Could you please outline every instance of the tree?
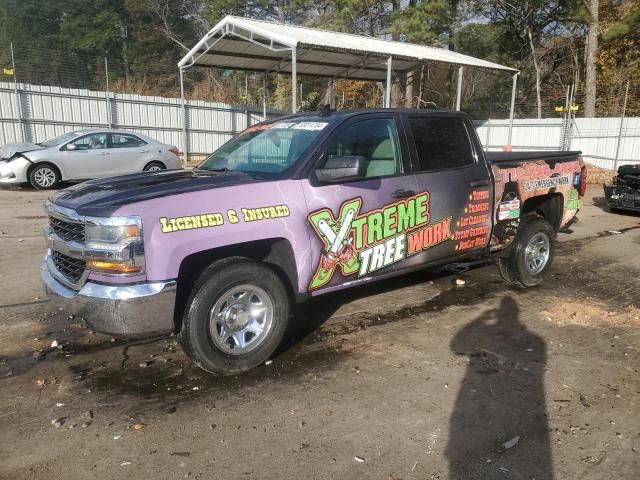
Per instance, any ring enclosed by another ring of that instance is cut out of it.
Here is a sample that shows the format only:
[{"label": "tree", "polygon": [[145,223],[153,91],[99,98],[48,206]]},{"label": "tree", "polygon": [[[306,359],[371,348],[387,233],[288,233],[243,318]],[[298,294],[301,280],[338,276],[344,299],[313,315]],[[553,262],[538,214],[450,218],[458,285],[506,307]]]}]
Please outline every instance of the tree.
[{"label": "tree", "polygon": [[597,65],[598,47],[599,25],[599,0],[589,0],[588,6],[590,17],[587,39],[586,66],[586,95],[584,107],[584,113],[585,117],[595,117],[596,100],[597,90]]},{"label": "tree", "polygon": [[502,28],[504,41],[501,47],[517,64],[524,74],[520,77],[528,88],[533,82],[533,89],[536,95],[537,117],[542,117],[542,86],[545,81],[545,76],[551,75],[557,66],[556,62],[548,61],[543,69],[545,61],[545,41],[556,36],[565,28],[565,24],[573,12],[575,7],[572,0],[532,0],[525,2],[508,2],[504,0],[480,0],[474,3],[474,9],[476,13],[485,17],[492,23],[498,25]]}]

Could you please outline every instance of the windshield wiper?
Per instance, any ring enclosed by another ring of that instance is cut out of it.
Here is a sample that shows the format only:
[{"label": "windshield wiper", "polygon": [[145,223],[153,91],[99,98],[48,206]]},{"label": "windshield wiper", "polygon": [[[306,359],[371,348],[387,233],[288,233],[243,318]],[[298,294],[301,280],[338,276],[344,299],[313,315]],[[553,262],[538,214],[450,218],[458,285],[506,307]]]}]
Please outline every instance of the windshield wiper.
[{"label": "windshield wiper", "polygon": [[197,167],[193,169],[196,172],[229,172],[234,171],[226,167],[214,168],[205,168]]}]

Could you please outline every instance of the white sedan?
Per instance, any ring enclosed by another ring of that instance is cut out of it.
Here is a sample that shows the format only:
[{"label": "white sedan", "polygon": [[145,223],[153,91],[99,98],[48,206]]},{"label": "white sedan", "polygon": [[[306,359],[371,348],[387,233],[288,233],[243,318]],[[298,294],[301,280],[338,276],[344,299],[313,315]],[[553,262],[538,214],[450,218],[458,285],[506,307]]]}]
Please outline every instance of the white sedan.
[{"label": "white sedan", "polygon": [[153,171],[182,168],[178,149],[174,146],[163,144],[147,136],[126,131],[107,129],[86,129],[67,133],[45,142],[33,144],[7,144],[0,148],[0,184],[11,184],[30,183],[35,189],[48,189],[56,187],[61,181],[72,180],[83,180],[146,171]]}]

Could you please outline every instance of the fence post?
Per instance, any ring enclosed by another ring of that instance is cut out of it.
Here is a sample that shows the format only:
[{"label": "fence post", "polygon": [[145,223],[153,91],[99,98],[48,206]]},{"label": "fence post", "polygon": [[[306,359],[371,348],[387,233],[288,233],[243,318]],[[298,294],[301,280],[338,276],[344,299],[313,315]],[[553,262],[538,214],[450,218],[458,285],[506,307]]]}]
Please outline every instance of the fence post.
[{"label": "fence post", "polygon": [[13,44],[14,43],[10,42],[10,48],[12,65],[14,84],[14,90],[16,99],[17,117],[22,142],[27,142],[25,125],[23,119],[23,112],[21,94],[18,87],[16,71]]},{"label": "fence post", "polygon": [[106,110],[105,120],[108,128],[112,128],[113,126],[111,107],[110,93],[109,88],[109,80],[108,61],[106,57],[104,57],[104,62],[106,85],[105,98],[106,102],[105,106]]},{"label": "fence post", "polygon": [[263,121],[267,121],[267,72],[266,69],[263,73]]},{"label": "fence post", "polygon": [[569,84],[566,88],[565,101],[565,105],[563,113],[563,120],[561,130],[560,146],[560,150],[566,151],[566,141],[568,120],[569,110]]},{"label": "fence post", "polygon": [[620,120],[620,122],[617,140],[615,157],[614,166],[614,171],[617,171],[620,151],[623,129],[626,111],[626,107],[628,98],[629,86],[630,82],[628,79],[626,87],[622,113]]},{"label": "fence post", "polygon": [[487,119],[486,126],[486,140],[485,149],[488,150],[490,143],[491,120],[489,114],[489,118]]},{"label": "fence post", "polygon": [[182,120],[183,146],[183,162],[186,167],[188,160],[188,123],[187,112],[184,93],[184,68],[180,67],[179,71],[180,77],[181,104]]},{"label": "fence post", "polygon": [[508,133],[508,139],[507,144],[510,145],[512,144],[512,138],[514,115],[515,102],[517,90],[517,80],[519,73],[519,71],[513,75],[512,80],[512,90],[510,106],[509,124]]}]

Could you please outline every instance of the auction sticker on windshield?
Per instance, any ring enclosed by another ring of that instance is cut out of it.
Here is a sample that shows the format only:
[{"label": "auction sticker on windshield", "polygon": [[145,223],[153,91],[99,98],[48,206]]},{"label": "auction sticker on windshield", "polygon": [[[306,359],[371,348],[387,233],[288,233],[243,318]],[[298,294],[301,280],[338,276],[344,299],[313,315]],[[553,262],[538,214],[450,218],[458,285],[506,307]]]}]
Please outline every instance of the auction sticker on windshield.
[{"label": "auction sticker on windshield", "polygon": [[276,129],[288,129],[301,130],[318,131],[323,129],[329,124],[326,122],[280,122],[273,124],[272,128]]}]

